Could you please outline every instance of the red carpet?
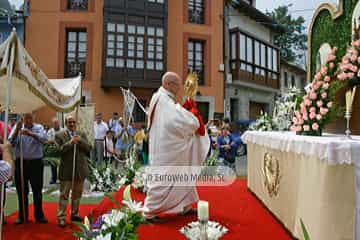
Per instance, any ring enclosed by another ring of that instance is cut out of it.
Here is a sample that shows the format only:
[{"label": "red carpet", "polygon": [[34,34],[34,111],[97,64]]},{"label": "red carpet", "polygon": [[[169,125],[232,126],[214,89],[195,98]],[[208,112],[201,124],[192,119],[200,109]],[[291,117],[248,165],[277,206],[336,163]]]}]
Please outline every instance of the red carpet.
[{"label": "red carpet", "polygon": [[[272,216],[247,189],[245,180],[238,180],[229,187],[198,187],[200,199],[209,201],[210,209],[210,219],[218,222],[227,227],[230,231],[221,239],[226,240],[261,240],[265,239],[272,240],[285,240],[292,239],[282,227]],[[184,240],[185,238],[178,230],[187,223],[196,220],[196,216],[192,216],[180,217],[176,216],[171,218],[165,223],[153,225],[153,224],[140,226],[139,231],[139,240],[158,240],[160,239]],[[106,212],[113,207],[113,203],[109,199],[104,199],[93,212],[94,217]],[[144,200],[144,195],[136,191],[132,191],[132,196],[134,200]],[[116,200],[122,201],[122,189],[114,195]]]},{"label": "red carpet", "polygon": [[[58,204],[56,203],[43,203],[43,207],[45,215],[49,221],[49,224],[41,224],[35,223],[33,216],[33,205],[31,205],[29,209],[30,219],[28,223],[20,225],[15,225],[13,222],[17,219],[18,213],[13,214],[6,218],[7,224],[4,225],[3,230],[3,239],[6,240],[67,240],[71,240],[75,239],[72,234],[72,232],[77,227],[68,225],[65,229],[62,229],[57,226],[57,220],[56,215]],[[83,204],[80,208],[80,214],[84,216],[89,214],[94,205],[87,205]],[[68,217],[70,214],[70,206],[68,206]],[[69,223],[69,216],[67,220]]]},{"label": "red carpet", "polygon": [[[287,240],[292,239],[282,227],[247,189],[245,180],[238,180],[229,187],[198,187],[200,199],[209,201],[210,207],[210,219],[216,221],[229,228],[229,232],[221,239],[226,240],[261,240],[265,239],[272,240]],[[13,224],[18,214],[14,214],[6,219],[8,223],[4,226],[4,240],[66,240],[75,239],[70,232],[76,228],[69,226],[63,230],[56,225],[56,217],[57,203],[44,203],[44,207],[46,216],[49,220],[49,224],[37,224],[32,221],[24,225],[17,226]],[[196,216],[179,217],[172,217],[165,223],[144,225],[139,228],[139,240],[185,240],[184,236],[178,231],[181,227],[190,222],[196,220]],[[100,204],[95,207],[91,205],[82,205],[80,213],[84,216],[89,214],[93,207],[92,215],[96,217],[106,212],[113,207],[113,203],[109,199],[104,199]],[[143,201],[144,195],[136,191],[132,190],[132,195],[133,199]],[[122,189],[113,196],[117,201],[121,202],[122,198]],[[32,206],[29,211],[32,213]],[[31,214],[30,219],[33,219]]]}]

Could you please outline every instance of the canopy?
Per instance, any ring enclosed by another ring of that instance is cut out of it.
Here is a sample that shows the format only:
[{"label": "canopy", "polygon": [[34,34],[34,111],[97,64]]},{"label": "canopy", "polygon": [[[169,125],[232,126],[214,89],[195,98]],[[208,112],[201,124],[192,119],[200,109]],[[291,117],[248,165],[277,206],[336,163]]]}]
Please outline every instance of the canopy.
[{"label": "canopy", "polygon": [[46,105],[60,112],[68,112],[73,110],[80,101],[81,97],[81,76],[67,79],[49,79],[36,64],[30,56],[18,38],[14,30],[5,42],[0,45],[0,106],[6,106],[6,97],[11,96],[8,100],[9,106],[12,112],[19,113],[27,113],[38,109]]}]

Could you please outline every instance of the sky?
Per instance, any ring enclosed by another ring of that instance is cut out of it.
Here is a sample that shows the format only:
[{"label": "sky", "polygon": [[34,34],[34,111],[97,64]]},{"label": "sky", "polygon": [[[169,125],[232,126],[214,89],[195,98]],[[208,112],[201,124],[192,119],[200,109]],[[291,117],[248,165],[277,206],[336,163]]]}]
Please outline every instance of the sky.
[{"label": "sky", "polygon": [[293,5],[289,7],[289,11],[291,12],[294,17],[301,16],[305,18],[307,27],[310,25],[312,17],[315,11],[321,4],[326,2],[333,3],[338,3],[338,1],[336,0],[256,0],[256,7],[260,10],[264,12],[267,10],[270,11],[275,8],[281,5],[287,5],[291,4]]}]

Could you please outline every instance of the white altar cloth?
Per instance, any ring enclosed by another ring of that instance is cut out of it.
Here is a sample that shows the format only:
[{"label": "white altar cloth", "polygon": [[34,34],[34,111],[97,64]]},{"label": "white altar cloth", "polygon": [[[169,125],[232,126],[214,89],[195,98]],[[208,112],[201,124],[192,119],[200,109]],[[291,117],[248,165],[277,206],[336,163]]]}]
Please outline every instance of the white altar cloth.
[{"label": "white altar cloth", "polygon": [[[281,156],[287,156],[292,159],[284,159],[289,162],[294,161],[309,161],[317,159],[330,166],[342,165],[342,164],[354,166],[355,172],[354,174],[356,183],[355,196],[356,194],[356,209],[354,209],[355,220],[353,229],[355,230],[353,239],[360,240],[360,136],[352,136],[352,139],[346,139],[344,135],[324,134],[320,137],[306,136],[301,136],[297,135],[293,132],[270,132],[248,131],[243,134],[242,139],[244,143],[249,144],[250,151],[268,151],[265,149],[271,149],[279,152],[292,154],[281,154]],[[257,184],[253,181],[262,181],[259,179],[260,174],[253,171],[263,171],[257,168],[261,165],[249,163],[249,188],[267,205],[266,201],[270,201],[259,189],[260,182]],[[254,158],[261,158],[262,154],[248,152],[248,161],[262,161]],[[305,181],[307,180],[299,178],[299,181]],[[272,211],[272,205],[267,207]],[[317,184],[316,181],[310,184]],[[289,225],[284,221],[285,226]],[[274,215],[279,215],[275,211]],[[278,220],[282,221],[281,216]],[[276,201],[276,197],[272,200]],[[306,156],[300,158],[299,156]],[[262,199],[264,196],[266,200]],[[282,206],[285,208],[288,206]],[[299,166],[295,164],[294,166]]]}]

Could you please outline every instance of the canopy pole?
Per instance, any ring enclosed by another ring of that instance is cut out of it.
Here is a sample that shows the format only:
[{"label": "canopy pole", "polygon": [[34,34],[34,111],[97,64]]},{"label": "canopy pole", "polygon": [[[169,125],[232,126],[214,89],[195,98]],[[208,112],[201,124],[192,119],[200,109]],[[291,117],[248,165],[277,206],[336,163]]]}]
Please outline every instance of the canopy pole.
[{"label": "canopy pole", "polygon": [[[6,96],[5,117],[4,141],[5,144],[8,138],[8,130],[9,114],[9,110],[11,102],[12,83],[13,73],[13,67],[15,55],[15,47],[12,43],[11,46],[11,52],[9,66],[7,69],[7,79]],[[4,195],[6,194],[5,189],[5,185],[6,183],[2,184],[1,185],[1,193],[0,200],[1,198],[0,205],[1,203],[0,220],[0,240],[2,240],[2,236],[3,230],[2,232],[4,213],[5,204],[4,201]]]},{"label": "canopy pole", "polygon": [[[72,178],[71,195],[71,206],[73,209],[72,203],[73,205],[74,200],[73,197],[73,193],[75,182],[75,178],[76,162],[77,144],[74,144],[73,153],[73,159]],[[79,108],[81,106],[82,96],[82,85],[83,81],[82,80],[82,76],[81,72],[79,73],[80,79],[80,102],[79,104],[76,108],[76,112],[75,116],[76,118],[76,122],[78,122]]]}]

